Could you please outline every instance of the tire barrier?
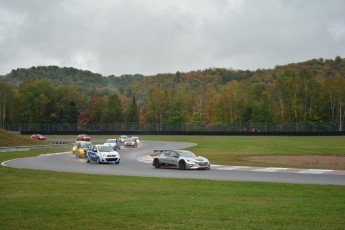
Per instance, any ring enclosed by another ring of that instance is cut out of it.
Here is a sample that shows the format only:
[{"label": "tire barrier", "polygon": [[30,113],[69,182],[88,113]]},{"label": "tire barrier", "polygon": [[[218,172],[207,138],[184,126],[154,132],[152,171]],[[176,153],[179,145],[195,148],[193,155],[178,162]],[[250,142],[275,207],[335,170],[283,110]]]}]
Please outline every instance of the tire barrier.
[{"label": "tire barrier", "polygon": [[51,141],[49,142],[53,145],[71,145],[75,142],[65,141]]}]

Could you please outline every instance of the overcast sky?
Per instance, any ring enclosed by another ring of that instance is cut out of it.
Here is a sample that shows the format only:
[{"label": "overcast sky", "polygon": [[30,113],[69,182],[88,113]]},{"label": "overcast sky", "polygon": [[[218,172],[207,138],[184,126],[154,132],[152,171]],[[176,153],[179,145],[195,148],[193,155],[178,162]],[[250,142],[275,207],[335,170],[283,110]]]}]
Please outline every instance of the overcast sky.
[{"label": "overcast sky", "polygon": [[174,73],[178,71],[185,72],[213,67],[255,70],[259,68],[273,68],[277,65],[299,62],[315,58],[333,59],[337,56],[345,57],[345,0],[340,0],[0,0],[0,76],[8,73],[13,69],[37,66],[54,65],[88,70],[105,75],[139,74],[150,75],[161,73]]}]

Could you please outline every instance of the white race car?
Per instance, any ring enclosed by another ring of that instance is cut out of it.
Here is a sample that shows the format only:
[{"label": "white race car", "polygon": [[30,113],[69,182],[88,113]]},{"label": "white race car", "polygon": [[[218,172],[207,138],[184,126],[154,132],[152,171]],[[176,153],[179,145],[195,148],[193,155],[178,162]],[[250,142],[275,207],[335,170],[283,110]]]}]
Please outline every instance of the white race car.
[{"label": "white race car", "polygon": [[159,155],[154,156],[153,160],[153,164],[156,168],[160,168],[162,166],[172,166],[183,170],[186,169],[210,169],[210,163],[208,159],[197,155],[189,151],[183,150],[154,150],[154,153]]},{"label": "white race car", "polygon": [[87,151],[87,163],[93,162],[100,163],[112,163],[119,164],[120,162],[120,154],[116,151],[110,146],[106,145],[95,145]]}]

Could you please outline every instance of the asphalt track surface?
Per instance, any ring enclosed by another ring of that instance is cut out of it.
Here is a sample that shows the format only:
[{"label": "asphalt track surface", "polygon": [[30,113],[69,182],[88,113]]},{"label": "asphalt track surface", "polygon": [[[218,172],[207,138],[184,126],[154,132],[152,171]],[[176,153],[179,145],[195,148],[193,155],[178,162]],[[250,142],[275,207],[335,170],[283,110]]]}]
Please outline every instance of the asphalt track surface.
[{"label": "asphalt track surface", "polygon": [[154,149],[182,149],[194,145],[193,143],[181,142],[143,141],[138,148],[123,148],[119,151],[121,155],[121,163],[117,165],[115,164],[104,164],[86,163],[86,158],[76,158],[71,151],[62,153],[46,154],[34,157],[21,158],[7,161],[2,163],[2,165],[15,168],[20,168],[42,170],[47,170],[61,172],[68,172],[109,175],[132,176],[159,178],[178,178],[199,179],[227,181],[273,182],[284,183],[307,184],[340,185],[345,185],[345,171],[334,170],[304,169],[248,167],[238,166],[212,165],[210,170],[181,170],[173,168],[161,168],[157,169],[152,166],[152,159],[150,156]]}]

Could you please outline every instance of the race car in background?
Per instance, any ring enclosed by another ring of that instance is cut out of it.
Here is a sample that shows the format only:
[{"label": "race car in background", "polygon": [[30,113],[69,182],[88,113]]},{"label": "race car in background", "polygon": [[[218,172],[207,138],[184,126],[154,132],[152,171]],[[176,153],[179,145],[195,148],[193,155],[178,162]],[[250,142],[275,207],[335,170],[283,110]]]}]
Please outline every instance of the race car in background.
[{"label": "race car in background", "polygon": [[128,139],[128,136],[124,135],[121,135],[119,139],[120,142],[123,143]]},{"label": "race car in background", "polygon": [[90,136],[89,136],[85,134],[81,134],[77,136],[77,141],[91,141],[91,140]]},{"label": "race car in background", "polygon": [[136,141],[139,146],[140,143],[140,141],[139,137],[135,136],[132,136],[131,138]]},{"label": "race car in background", "polygon": [[32,134],[31,137],[32,139],[41,140],[43,141],[46,140],[46,137],[40,134]]},{"label": "race car in background", "polygon": [[127,147],[137,147],[138,144],[136,140],[132,138],[129,138],[124,141],[124,146]]},{"label": "race car in background", "polygon": [[73,155],[74,153],[77,158],[79,158],[83,157],[82,158],[86,157],[86,154],[87,150],[91,148],[92,146],[93,145],[89,142],[83,141],[76,141],[73,146],[72,149]]}]

